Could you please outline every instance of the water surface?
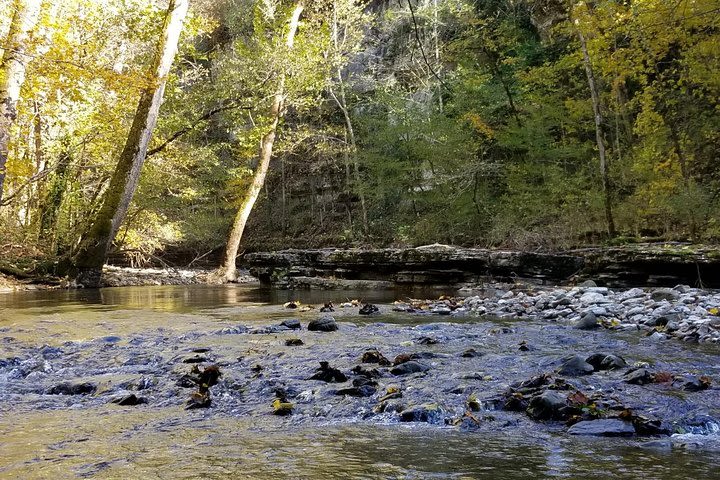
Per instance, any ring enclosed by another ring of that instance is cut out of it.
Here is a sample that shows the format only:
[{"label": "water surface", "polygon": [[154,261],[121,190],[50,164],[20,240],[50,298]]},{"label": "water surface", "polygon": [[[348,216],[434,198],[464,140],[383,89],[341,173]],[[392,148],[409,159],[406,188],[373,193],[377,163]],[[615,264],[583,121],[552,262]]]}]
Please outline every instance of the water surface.
[{"label": "water surface", "polygon": [[[482,368],[494,378],[478,388],[497,391],[508,379],[540,371],[569,349],[621,349],[634,359],[661,357],[665,367],[679,369],[694,365],[712,375],[718,374],[717,347],[683,345],[680,341],[652,347],[636,336],[607,332],[583,334],[554,325],[516,322],[511,333],[497,334],[497,325],[472,318],[449,319],[457,325],[438,326],[439,317],[386,314],[368,320],[349,310],[335,313],[342,326],[338,335],[301,333],[307,347],[289,352],[282,343],[286,335],[215,335],[218,330],[235,325],[264,326],[292,317],[308,322],[317,312],[295,313],[280,307],[289,299],[318,304],[357,298],[382,304],[406,297],[438,296],[438,291],[290,292],[247,286],[165,286],[66,291],[24,292],[0,295],[0,359],[33,357],[44,344],[70,353],[47,356],[51,372],[34,374],[38,385],[56,377],[89,378],[101,386],[99,393],[91,397],[49,396],[33,390],[33,379],[0,377],[0,447],[0,478],[442,478],[639,478],[654,479],[717,478],[720,462],[717,437],[690,434],[670,450],[644,449],[636,439],[571,438],[560,428],[544,428],[520,417],[509,427],[493,420],[486,429],[471,432],[436,424],[400,424],[390,416],[370,417],[356,403],[317,395],[318,411],[331,402],[334,414],[271,416],[268,401],[245,383],[251,363],[233,368],[236,357],[255,354],[266,363],[267,382],[282,378],[301,383],[308,366],[336,348],[338,363],[356,361],[357,354],[372,343],[388,353],[402,350],[419,331],[447,337],[446,344],[427,348],[442,354],[464,348],[469,341],[488,352],[487,357],[466,368]],[[148,405],[121,408],[106,401],[122,381],[158,376],[188,367],[178,361],[195,346],[209,347],[219,360],[229,363],[226,383],[215,388],[213,409],[185,411],[176,388],[158,388]],[[435,366],[451,386],[475,387],[463,377],[453,377],[453,364]],[[699,413],[716,413],[713,401],[699,395],[691,398]],[[527,338],[537,349],[520,356],[510,347]],[[669,398],[657,404],[657,410],[684,408],[684,401]],[[430,395],[431,386],[417,382],[416,395]],[[468,339],[461,339],[456,332],[467,332]]]}]

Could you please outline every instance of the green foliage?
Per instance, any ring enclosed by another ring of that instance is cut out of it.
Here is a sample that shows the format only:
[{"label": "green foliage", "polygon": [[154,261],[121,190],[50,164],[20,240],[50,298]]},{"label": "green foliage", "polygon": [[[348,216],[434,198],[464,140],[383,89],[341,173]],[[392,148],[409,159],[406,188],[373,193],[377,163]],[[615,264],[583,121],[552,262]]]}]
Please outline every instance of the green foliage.
[{"label": "green foliage", "polygon": [[[531,0],[445,0],[417,2],[414,21],[404,1],[380,8],[373,2],[319,0],[307,3],[292,56],[284,44],[288,16],[295,2],[275,0],[194,1],[175,67],[167,85],[161,116],[150,148],[163,147],[149,158],[118,247],[158,255],[165,250],[203,252],[221,245],[256,164],[259,142],[270,120],[269,110],[281,71],[286,73],[286,109],[267,183],[250,222],[245,247],[418,244],[438,242],[530,248],[559,248],[607,240],[593,111],[577,33],[583,32],[599,89],[617,229],[625,237],[649,236],[712,242],[720,239],[720,113],[719,22],[716,0],[551,2],[542,10]],[[124,140],[157,38],[162,5],[145,1],[73,0],[45,15],[34,61],[30,63],[12,141],[5,194],[11,197],[0,213],[4,241],[36,243],[49,252],[64,252],[76,243],[107,182]],[[39,237],[43,200],[58,189],[52,172],[67,147],[72,157],[53,233]],[[355,134],[352,142],[341,106],[341,92]],[[362,231],[361,202],[369,214],[369,232]],[[0,37],[7,33],[9,19],[1,18]],[[34,142],[39,117],[40,156]],[[27,183],[48,168],[41,180]]]}]

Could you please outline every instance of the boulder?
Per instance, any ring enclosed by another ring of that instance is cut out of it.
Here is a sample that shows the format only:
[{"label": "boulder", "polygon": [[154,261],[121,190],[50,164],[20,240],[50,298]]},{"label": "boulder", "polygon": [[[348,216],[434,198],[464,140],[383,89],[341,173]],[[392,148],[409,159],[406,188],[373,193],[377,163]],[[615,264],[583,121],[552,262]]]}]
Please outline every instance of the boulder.
[{"label": "boulder", "polygon": [[588,375],[593,373],[595,369],[580,356],[574,355],[563,360],[563,362],[558,372],[560,375],[575,376]]},{"label": "boulder", "polygon": [[332,316],[326,315],[312,321],[308,324],[308,331],[330,332],[338,330],[338,326],[335,320]]}]

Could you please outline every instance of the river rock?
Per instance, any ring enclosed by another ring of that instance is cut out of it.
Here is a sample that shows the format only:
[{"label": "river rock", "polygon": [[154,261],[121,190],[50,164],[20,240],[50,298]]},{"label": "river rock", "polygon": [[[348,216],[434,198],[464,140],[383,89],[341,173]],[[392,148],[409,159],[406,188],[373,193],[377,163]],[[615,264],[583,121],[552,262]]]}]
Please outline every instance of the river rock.
[{"label": "river rock", "polygon": [[138,397],[134,394],[130,394],[115,398],[110,402],[122,406],[134,406],[147,403],[146,399],[142,397]]},{"label": "river rock", "polygon": [[568,434],[575,435],[610,436],[631,436],[635,434],[635,429],[631,423],[616,419],[602,419],[598,420],[582,421],[570,427]]},{"label": "river rock", "polygon": [[652,300],[657,302],[665,300],[670,301],[674,301],[680,298],[680,293],[672,289],[666,288],[661,288],[651,292],[650,297]]},{"label": "river rock", "polygon": [[625,382],[631,384],[639,385],[643,385],[651,383],[653,379],[652,375],[644,368],[638,368],[640,369],[632,370],[625,375]]},{"label": "river rock", "polygon": [[532,398],[527,409],[527,414],[532,418],[537,420],[562,419],[564,416],[561,410],[567,406],[567,398],[557,392],[551,391],[547,391],[539,395]]},{"label": "river rock", "polygon": [[299,320],[297,319],[289,319],[282,322],[281,321],[281,326],[294,330],[299,329],[301,329],[301,325]]},{"label": "river rock", "polygon": [[603,303],[611,303],[612,301],[604,295],[600,293],[594,292],[587,292],[581,296],[579,300],[581,304],[586,305],[593,305]]},{"label": "river rock", "polygon": [[400,376],[415,373],[426,372],[430,367],[422,363],[416,361],[410,360],[394,367],[390,371],[393,375]]},{"label": "river rock", "polygon": [[429,422],[429,423],[438,421],[440,416],[442,415],[442,411],[437,404],[426,404],[419,406],[413,407],[403,410],[400,415],[400,420],[403,422]]},{"label": "river rock", "polygon": [[666,327],[669,323],[678,324],[681,320],[681,316],[676,313],[669,313],[656,318],[655,318],[651,325],[658,327]]},{"label": "river rock", "polygon": [[300,346],[304,345],[304,342],[300,339],[296,338],[292,338],[290,339],[286,339],[285,341],[285,345],[288,346]]},{"label": "river rock", "polygon": [[361,361],[363,363],[371,363],[378,364],[381,366],[390,366],[391,362],[383,355],[379,351],[375,349],[370,349],[363,353]]},{"label": "river rock", "polygon": [[361,315],[369,315],[374,314],[379,312],[379,308],[376,305],[372,304],[364,304],[360,309],[358,313]]},{"label": "river rock", "polygon": [[592,365],[588,363],[582,358],[580,356],[574,355],[563,360],[563,363],[558,371],[558,373],[562,375],[573,376],[588,375],[593,373],[594,369]]},{"label": "river rock", "polygon": [[466,358],[473,358],[482,356],[483,354],[479,352],[473,348],[470,348],[461,353],[461,357]]},{"label": "river rock", "polygon": [[596,315],[592,312],[589,312],[582,316],[582,317],[575,325],[575,329],[586,330],[597,329],[600,325],[598,324]]},{"label": "river rock", "polygon": [[683,390],[694,392],[705,390],[709,388],[711,384],[709,377],[699,377],[692,376],[688,377],[683,385]]},{"label": "river rock", "polygon": [[63,383],[51,387],[47,392],[50,395],[86,395],[95,393],[97,388],[94,384],[87,382],[77,384]]},{"label": "river rock", "polygon": [[627,366],[625,361],[621,357],[614,355],[610,355],[603,353],[599,353],[589,356],[585,361],[592,365],[595,371],[608,370],[623,368]]},{"label": "river rock", "polygon": [[313,380],[318,380],[329,383],[339,383],[346,382],[348,379],[346,375],[336,368],[330,367],[328,362],[324,361],[320,363],[320,367],[317,369],[315,374],[308,379]]},{"label": "river rock", "polygon": [[622,357],[614,355],[607,355],[602,361],[600,365],[600,370],[612,370],[624,368],[628,365]]},{"label": "river rock", "polygon": [[326,315],[312,321],[308,325],[308,330],[311,331],[329,332],[338,330],[338,326],[335,320],[332,316]]}]

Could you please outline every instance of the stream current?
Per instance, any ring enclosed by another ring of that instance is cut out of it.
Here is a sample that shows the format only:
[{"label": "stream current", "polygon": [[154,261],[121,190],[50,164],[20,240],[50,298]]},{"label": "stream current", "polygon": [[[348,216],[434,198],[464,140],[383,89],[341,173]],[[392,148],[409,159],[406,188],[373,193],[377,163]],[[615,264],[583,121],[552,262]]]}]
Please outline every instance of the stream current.
[{"label": "stream current", "polygon": [[[293,292],[232,285],[208,286],[125,287],[96,290],[20,292],[0,295],[0,478],[168,478],[493,478],[577,478],[712,479],[720,473],[720,443],[716,419],[720,418],[720,357],[717,345],[697,345],[674,341],[654,343],[636,334],[607,331],[587,332],[543,321],[502,321],[470,316],[448,317],[391,313],[388,303],[408,296],[431,298],[443,291]],[[461,415],[469,394],[482,399],[500,395],[509,384],[557,368],[561,358],[570,353],[588,355],[599,351],[622,355],[629,363],[646,362],[660,370],[707,375],[714,383],[710,390],[689,393],[658,386],[626,386],[618,373],[599,373],[576,381],[583,389],[610,391],[628,404],[665,420],[683,434],[672,437],[673,448],[646,448],[641,445],[654,438],[603,438],[570,436],[558,422],[536,422],[519,412],[486,411],[478,428],[464,429],[439,421],[400,423],[397,414],[372,410],[389,386],[403,391],[402,403],[440,405],[446,416]],[[334,395],[338,385],[308,380],[322,360],[348,373],[368,348],[376,348],[390,359],[401,353],[425,353],[431,371],[400,378],[381,376],[376,397],[360,398]],[[354,297],[381,305],[381,314],[361,318],[356,309],[339,309],[333,314],[340,327],[337,332],[263,331],[267,327],[295,317],[304,325],[319,313],[290,311],[281,305],[292,299],[309,305],[333,301],[337,305]],[[199,357],[219,365],[224,375],[212,391],[211,408],[184,410],[191,391],[177,386],[176,381],[193,366],[185,360]],[[88,395],[50,395],[48,390],[64,382],[90,382],[97,390]],[[271,406],[276,388],[282,387],[295,405],[292,416],[273,416]],[[146,405],[120,406],[109,401],[130,391],[147,399]],[[474,359],[459,356],[470,347],[483,354]],[[289,338],[300,338],[305,345],[293,347],[284,345]],[[526,351],[517,350],[522,342],[532,347]]]}]

